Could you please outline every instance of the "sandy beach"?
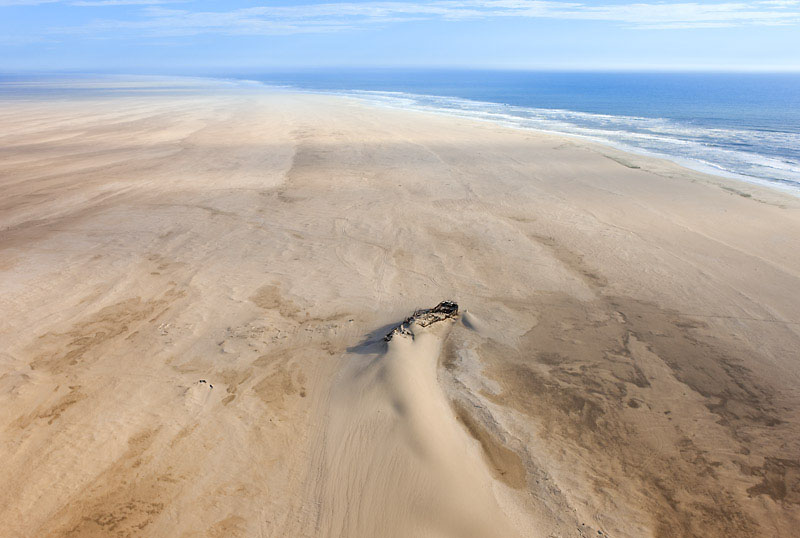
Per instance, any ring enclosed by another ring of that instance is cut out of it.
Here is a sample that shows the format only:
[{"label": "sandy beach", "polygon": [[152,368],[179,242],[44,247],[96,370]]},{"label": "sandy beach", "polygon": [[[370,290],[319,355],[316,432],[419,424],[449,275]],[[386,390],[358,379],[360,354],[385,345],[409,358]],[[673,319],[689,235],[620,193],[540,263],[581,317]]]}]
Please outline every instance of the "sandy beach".
[{"label": "sandy beach", "polygon": [[[404,537],[793,537],[800,517],[800,198],[584,141],[447,116],[373,106],[341,97],[227,88],[0,100],[0,494],[0,534],[4,537]],[[414,312],[446,300],[457,301],[460,315],[384,340],[384,335]]]}]

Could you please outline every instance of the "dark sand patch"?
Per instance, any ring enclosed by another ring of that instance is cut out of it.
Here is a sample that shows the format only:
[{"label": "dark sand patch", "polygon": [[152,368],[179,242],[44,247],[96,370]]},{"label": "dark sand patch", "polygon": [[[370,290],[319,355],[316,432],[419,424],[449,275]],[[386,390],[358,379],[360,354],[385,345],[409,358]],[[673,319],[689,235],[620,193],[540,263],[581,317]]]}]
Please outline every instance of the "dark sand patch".
[{"label": "dark sand patch", "polygon": [[[782,424],[782,408],[775,404],[776,393],[744,366],[745,351],[707,331],[703,323],[647,303],[620,297],[604,298],[588,303],[557,294],[543,294],[531,303],[529,308],[548,313],[514,348],[486,339],[478,351],[489,373],[504,389],[498,394],[483,393],[484,397],[496,404],[510,407],[536,420],[540,434],[555,450],[562,445],[592,464],[589,475],[597,492],[611,492],[650,516],[657,536],[754,536],[765,532],[756,525],[758,508],[750,499],[762,494],[785,503],[797,503],[800,483],[797,461],[797,442],[791,443],[774,427]],[[642,344],[670,370],[675,390],[691,391],[700,398],[710,413],[703,419],[722,427],[731,450],[711,455],[694,441],[703,439],[704,429],[673,416],[663,401],[657,400],[634,343]],[[655,448],[639,425],[665,421],[669,423]],[[730,470],[766,456],[764,467],[745,467],[740,474]],[[446,348],[443,364],[452,370],[456,350]],[[625,414],[634,412],[654,417],[634,422]],[[744,484],[753,483],[753,476],[763,480],[749,489]],[[785,513],[791,522],[796,510]],[[752,442],[757,435],[762,442]]]},{"label": "dark sand patch", "polygon": [[285,406],[285,400],[289,397],[296,395],[303,398],[307,396],[306,377],[302,369],[293,358],[293,354],[298,353],[298,351],[285,350],[274,354],[263,355],[253,363],[255,367],[263,368],[268,372],[256,382],[252,390],[267,406],[276,412],[282,412]]},{"label": "dark sand patch", "polygon": [[465,427],[472,437],[480,443],[489,468],[495,478],[502,481],[512,488],[519,489],[526,487],[526,469],[519,455],[495,438],[480,422],[473,418],[468,409],[458,401],[451,402],[459,420]]},{"label": "dark sand patch", "polygon": [[39,352],[31,362],[31,369],[45,369],[53,373],[62,373],[81,363],[98,359],[104,346],[118,338],[130,336],[146,325],[152,325],[179,299],[185,296],[184,292],[171,287],[159,297],[147,300],[137,297],[131,298],[103,308],[79,321],[69,331],[62,333],[49,332],[40,336],[36,347]]}]

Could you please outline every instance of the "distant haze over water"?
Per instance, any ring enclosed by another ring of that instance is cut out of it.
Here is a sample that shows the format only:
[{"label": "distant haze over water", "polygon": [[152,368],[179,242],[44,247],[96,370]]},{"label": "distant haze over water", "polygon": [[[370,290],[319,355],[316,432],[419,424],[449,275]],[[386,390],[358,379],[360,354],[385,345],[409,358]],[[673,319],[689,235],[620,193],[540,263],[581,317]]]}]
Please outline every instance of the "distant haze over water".
[{"label": "distant haze over water", "polygon": [[389,106],[435,111],[494,121],[514,126],[581,136],[629,150],[668,158],[695,169],[764,184],[800,194],[800,74],[590,73],[495,71],[431,71],[361,70],[357,71],[324,71],[231,76],[299,89],[348,95]]}]

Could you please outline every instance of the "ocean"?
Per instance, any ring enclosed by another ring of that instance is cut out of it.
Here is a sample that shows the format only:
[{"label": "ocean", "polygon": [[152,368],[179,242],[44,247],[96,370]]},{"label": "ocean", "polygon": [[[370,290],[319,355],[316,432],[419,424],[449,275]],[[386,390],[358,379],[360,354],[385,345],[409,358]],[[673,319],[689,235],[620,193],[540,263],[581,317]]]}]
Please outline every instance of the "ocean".
[{"label": "ocean", "polygon": [[385,106],[443,113],[496,122],[511,126],[583,137],[630,151],[666,158],[693,169],[770,186],[800,195],[800,74],[592,73],[501,71],[452,71],[388,70],[326,71],[248,75],[230,74],[226,78],[257,80],[262,83],[305,91],[346,95]]}]

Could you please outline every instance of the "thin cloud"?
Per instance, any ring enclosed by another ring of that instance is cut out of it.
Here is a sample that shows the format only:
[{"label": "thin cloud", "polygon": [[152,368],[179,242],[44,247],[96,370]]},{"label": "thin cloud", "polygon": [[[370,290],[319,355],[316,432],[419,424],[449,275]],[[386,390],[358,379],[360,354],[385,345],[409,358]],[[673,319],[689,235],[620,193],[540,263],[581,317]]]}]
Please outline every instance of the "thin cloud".
[{"label": "thin cloud", "polygon": [[19,6],[32,6],[58,3],[84,7],[120,6],[141,5],[155,5],[187,2],[192,0],[71,0],[67,1],[61,0],[0,0],[0,7]]},{"label": "thin cloud", "polygon": [[59,0],[0,0],[0,7],[7,6],[31,6],[50,3],[59,3]]},{"label": "thin cloud", "polygon": [[191,0],[79,0],[69,2],[71,6],[92,7],[115,6],[146,5],[156,5],[178,3],[186,2]]},{"label": "thin cloud", "polygon": [[[146,5],[135,19],[112,19],[96,20],[84,26],[59,30],[59,32],[86,34],[128,30],[160,36],[207,34],[254,35],[337,32],[375,25],[385,25],[423,20],[442,20],[451,21],[508,18],[601,21],[623,27],[658,30],[693,29],[745,26],[784,26],[800,24],[800,0],[763,0],[744,2],[701,3],[692,2],[608,4],[604,5],[543,0],[440,0],[424,1],[326,2],[301,5],[268,5],[217,11],[198,11],[161,7],[165,0],[72,0],[72,4],[78,6]],[[16,5],[33,4],[38,1],[10,0]],[[10,5],[7,0],[0,0],[0,5]]]}]

